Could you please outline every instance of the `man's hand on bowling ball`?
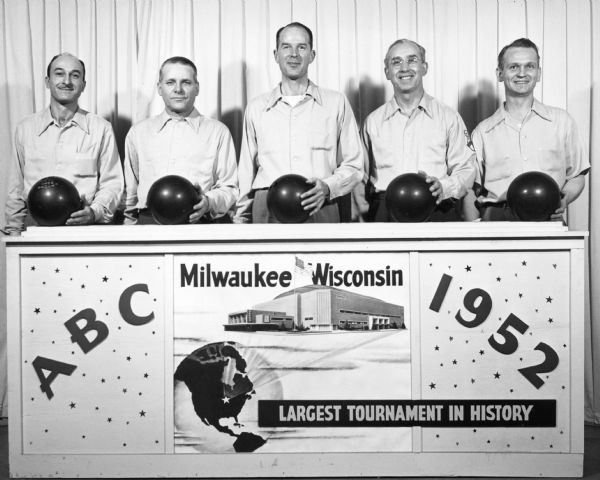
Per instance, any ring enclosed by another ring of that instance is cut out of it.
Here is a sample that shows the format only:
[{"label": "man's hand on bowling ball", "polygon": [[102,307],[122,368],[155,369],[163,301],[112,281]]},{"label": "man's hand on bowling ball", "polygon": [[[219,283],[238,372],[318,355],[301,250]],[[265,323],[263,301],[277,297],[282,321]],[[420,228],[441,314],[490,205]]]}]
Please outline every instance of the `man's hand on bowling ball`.
[{"label": "man's hand on bowling ball", "polygon": [[559,220],[559,221],[563,220],[563,214],[566,210],[567,206],[567,201],[565,196],[561,194],[560,204],[553,214],[551,214],[550,220]]},{"label": "man's hand on bowling ball", "polygon": [[95,216],[94,212],[89,205],[89,203],[86,198],[82,194],[81,199],[83,208],[71,214],[70,218],[66,222],[66,226],[71,226],[90,225],[95,223]]},{"label": "man's hand on bowling ball", "polygon": [[309,211],[310,215],[316,214],[322,207],[329,197],[330,193],[328,185],[320,179],[313,177],[307,179],[307,183],[314,184],[314,187],[299,196],[302,199],[301,204],[304,209]]},{"label": "man's hand on bowling ball", "polygon": [[193,206],[194,212],[190,215],[189,219],[189,223],[194,224],[199,222],[202,218],[209,210],[209,205],[208,196],[201,194],[201,198],[199,202]]},{"label": "man's hand on bowling ball", "polygon": [[426,182],[430,184],[430,188],[429,189],[436,198],[436,204],[438,204],[442,201],[443,195],[443,188],[438,178],[431,176],[427,175],[424,171],[418,171],[419,174],[425,177]]}]

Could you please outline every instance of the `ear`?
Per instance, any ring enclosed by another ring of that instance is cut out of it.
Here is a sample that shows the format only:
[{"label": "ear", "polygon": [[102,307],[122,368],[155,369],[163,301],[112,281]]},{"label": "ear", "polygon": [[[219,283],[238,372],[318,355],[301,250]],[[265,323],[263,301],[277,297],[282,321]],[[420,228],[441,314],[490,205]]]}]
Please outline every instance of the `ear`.
[{"label": "ear", "polygon": [[423,71],[422,75],[425,76],[427,74],[428,70],[428,63],[426,62],[422,62],[422,67]]},{"label": "ear", "polygon": [[316,56],[316,52],[313,48],[313,50],[311,50],[310,62],[311,64],[314,60]]},{"label": "ear", "polygon": [[503,83],[504,79],[503,71],[499,68],[497,66],[496,70],[496,74],[497,80],[499,83]]},{"label": "ear", "polygon": [[390,72],[388,67],[387,64],[384,67],[384,71],[386,79],[391,81]]},{"label": "ear", "polygon": [[277,49],[274,49],[273,52],[273,56],[275,61],[278,63],[278,56]]},{"label": "ear", "polygon": [[49,88],[49,78],[47,75],[45,78],[45,84],[46,88]]}]

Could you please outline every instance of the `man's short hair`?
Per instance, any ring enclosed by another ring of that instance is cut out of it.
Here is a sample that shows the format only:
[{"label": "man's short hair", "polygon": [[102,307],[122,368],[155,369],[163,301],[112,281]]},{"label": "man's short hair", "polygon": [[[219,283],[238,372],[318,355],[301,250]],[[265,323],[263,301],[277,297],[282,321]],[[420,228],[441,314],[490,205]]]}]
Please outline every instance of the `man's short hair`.
[{"label": "man's short hair", "polygon": [[84,62],[73,54],[67,52],[63,52],[56,55],[52,58],[47,66],[47,77],[49,78],[50,76],[52,63],[59,58],[63,56],[70,56],[78,60],[82,67],[82,71],[83,81],[85,81],[85,77],[86,71]]},{"label": "man's short hair", "polygon": [[503,47],[500,52],[497,59],[498,63],[498,68],[500,71],[503,67],[504,60],[504,56],[506,52],[509,48],[519,48],[517,47],[525,48],[529,48],[533,49],[536,53],[538,63],[538,67],[540,63],[540,58],[539,51],[537,46],[534,42],[527,38],[520,38],[515,40],[511,43]]},{"label": "man's short hair", "polygon": [[189,59],[185,57],[179,56],[175,56],[167,59],[163,62],[159,70],[159,81],[161,81],[164,67],[169,64],[179,64],[188,66],[193,69],[194,75],[194,80],[198,83],[197,76],[197,69],[194,63]]},{"label": "man's short hair", "polygon": [[283,30],[289,27],[296,27],[304,29],[307,33],[309,38],[309,44],[311,51],[313,47],[313,34],[310,28],[303,24],[299,22],[293,22],[282,27],[277,31],[276,36],[276,50],[279,46],[280,36]]},{"label": "man's short hair", "polygon": [[388,65],[390,51],[397,45],[402,44],[409,43],[414,45],[418,48],[422,63],[426,63],[426,51],[424,47],[416,42],[412,40],[407,39],[399,39],[393,42],[389,47],[387,51],[384,60],[385,67]]}]

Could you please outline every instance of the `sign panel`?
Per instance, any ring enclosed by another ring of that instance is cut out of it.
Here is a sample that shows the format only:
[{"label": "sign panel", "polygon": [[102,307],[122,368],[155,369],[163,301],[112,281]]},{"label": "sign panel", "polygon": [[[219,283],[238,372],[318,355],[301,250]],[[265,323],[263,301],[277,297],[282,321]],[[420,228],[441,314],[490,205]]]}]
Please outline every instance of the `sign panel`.
[{"label": "sign panel", "polygon": [[[410,451],[412,447],[411,429],[395,425],[384,428],[372,423],[373,409],[364,400],[411,399],[409,272],[408,253],[316,254],[209,255],[175,256],[174,270],[178,283],[174,291],[175,417],[175,452],[363,452]],[[344,420],[349,413],[353,417],[351,422]]]},{"label": "sign panel", "polygon": [[23,452],[29,454],[52,453],[163,453],[165,449],[164,377],[165,353],[164,285],[163,256],[126,257],[120,256],[53,256],[47,257],[22,257],[21,262],[22,326],[21,341]]}]

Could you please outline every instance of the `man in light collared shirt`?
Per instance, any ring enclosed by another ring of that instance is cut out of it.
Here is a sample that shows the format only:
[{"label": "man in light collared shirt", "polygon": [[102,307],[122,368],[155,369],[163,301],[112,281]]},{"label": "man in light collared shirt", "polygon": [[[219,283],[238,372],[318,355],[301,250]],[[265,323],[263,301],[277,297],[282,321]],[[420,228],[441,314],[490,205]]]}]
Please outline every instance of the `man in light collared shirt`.
[{"label": "man in light collared shirt", "polygon": [[433,221],[447,221],[460,220],[455,209],[455,200],[463,197],[472,186],[475,175],[474,153],[469,147],[469,136],[463,121],[458,113],[424,92],[423,79],[428,70],[424,47],[410,40],[400,39],[391,44],[384,59],[386,77],[392,84],[394,91],[393,98],[370,114],[363,125],[362,136],[365,147],[366,197],[369,204],[367,221],[389,221],[390,217],[385,204],[385,191],[392,180],[400,174],[409,173],[422,173],[430,185],[430,190],[436,198],[437,208],[429,219]]},{"label": "man in light collared shirt", "polygon": [[147,194],[153,183],[165,175],[179,175],[189,180],[201,191],[200,198],[189,218],[189,223],[226,223],[231,220],[227,213],[235,203],[238,194],[235,149],[231,135],[225,124],[200,114],[194,107],[195,99],[199,92],[196,67],[192,61],[184,57],[172,57],[163,62],[159,72],[158,91],[165,104],[165,109],[161,114],[142,121],[133,126],[127,136],[125,146],[125,169],[126,191],[125,223],[130,224],[156,223],[147,208]]},{"label": "man in light collared shirt", "polygon": [[282,76],[281,82],[274,90],[251,101],[246,110],[239,168],[240,197],[234,221],[241,223],[278,223],[268,210],[266,203],[267,189],[276,179],[285,174],[299,174],[307,178],[312,187],[302,195],[302,206],[310,213],[309,222],[323,223],[340,221],[338,199],[351,191],[362,178],[362,151],[359,133],[349,102],[341,93],[319,87],[308,79],[308,67],[315,57],[311,30],[304,25],[295,22],[280,28],[276,35],[276,47],[274,57],[279,66]]},{"label": "man in light collared shirt", "polygon": [[34,220],[28,215],[27,198],[30,189],[38,180],[50,176],[60,176],[72,182],[82,196],[83,208],[73,213],[67,221],[66,225],[86,225],[96,223],[110,223],[119,204],[123,190],[123,174],[111,125],[101,117],[81,109],[78,105],[78,100],[85,87],[85,64],[70,53],[61,53],[52,59],[47,68],[46,84],[51,96],[49,107],[24,119],[16,128],[14,161],[11,165],[6,205],[6,232],[11,235],[19,235],[26,225],[35,225]]},{"label": "man in light collared shirt", "polygon": [[541,171],[551,176],[561,188],[561,203],[551,218],[561,219],[567,205],[579,196],[585,185],[585,175],[590,167],[589,160],[573,119],[567,112],[562,109],[545,105],[534,98],[534,89],[541,76],[540,60],[537,45],[528,39],[521,38],[504,47],[498,56],[497,79],[504,84],[506,101],[493,115],[479,124],[473,132],[473,142],[477,155],[478,170],[475,185],[478,209],[473,205],[474,193],[470,195],[471,201],[465,204],[465,212],[469,219],[496,220],[518,220],[507,206],[506,196],[509,185],[515,177],[524,172]]}]

